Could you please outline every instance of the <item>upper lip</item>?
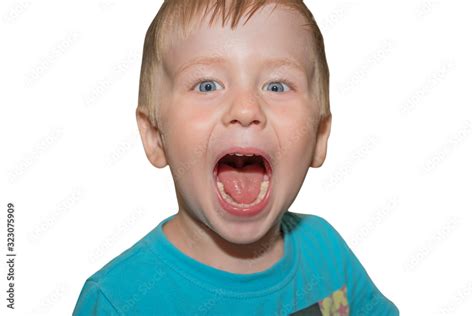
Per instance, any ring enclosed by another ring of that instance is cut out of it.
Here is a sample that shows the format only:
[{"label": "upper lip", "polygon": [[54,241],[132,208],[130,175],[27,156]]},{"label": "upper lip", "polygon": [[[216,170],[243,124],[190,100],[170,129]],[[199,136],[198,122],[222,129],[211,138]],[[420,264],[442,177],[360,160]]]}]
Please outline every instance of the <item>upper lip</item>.
[{"label": "upper lip", "polygon": [[271,169],[271,165],[272,165],[270,156],[267,152],[262,149],[255,147],[241,147],[235,146],[226,149],[220,152],[217,156],[213,164],[213,168],[215,167],[219,160],[228,154],[240,153],[243,154],[253,154],[262,156],[266,161],[269,165],[267,166],[270,170],[266,170],[271,173],[272,169]]}]

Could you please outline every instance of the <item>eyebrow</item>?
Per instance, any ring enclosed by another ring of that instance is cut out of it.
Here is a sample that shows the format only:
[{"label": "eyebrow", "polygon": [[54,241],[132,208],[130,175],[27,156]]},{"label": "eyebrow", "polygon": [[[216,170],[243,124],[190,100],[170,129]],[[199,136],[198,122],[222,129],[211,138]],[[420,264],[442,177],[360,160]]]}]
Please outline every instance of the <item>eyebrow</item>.
[{"label": "eyebrow", "polygon": [[300,63],[292,58],[273,58],[275,59],[270,59],[264,62],[267,67],[276,68],[286,66],[293,68],[302,72],[306,75],[306,71],[304,66]]},{"label": "eyebrow", "polygon": [[207,65],[218,64],[222,64],[226,63],[226,59],[225,59],[221,57],[197,57],[186,63],[182,65],[176,70],[175,75],[177,75],[183,72],[192,66],[199,65]]},{"label": "eyebrow", "polygon": [[[228,62],[224,57],[199,57],[195,58],[188,62],[180,66],[174,74],[177,75],[189,68],[196,65],[205,65],[220,64],[224,64]],[[288,58],[272,58],[264,61],[264,65],[267,67],[275,68],[287,66],[295,69],[306,74],[306,71],[303,65],[292,58]]]}]

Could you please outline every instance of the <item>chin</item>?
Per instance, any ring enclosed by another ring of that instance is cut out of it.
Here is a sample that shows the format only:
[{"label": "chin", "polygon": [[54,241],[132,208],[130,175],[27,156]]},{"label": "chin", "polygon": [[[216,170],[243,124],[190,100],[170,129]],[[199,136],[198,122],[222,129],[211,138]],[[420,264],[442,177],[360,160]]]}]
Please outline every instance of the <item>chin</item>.
[{"label": "chin", "polygon": [[231,243],[238,244],[251,244],[260,240],[266,235],[272,226],[265,222],[263,217],[261,221],[247,222],[241,222],[229,221],[218,217],[218,221],[212,229],[219,237]]}]

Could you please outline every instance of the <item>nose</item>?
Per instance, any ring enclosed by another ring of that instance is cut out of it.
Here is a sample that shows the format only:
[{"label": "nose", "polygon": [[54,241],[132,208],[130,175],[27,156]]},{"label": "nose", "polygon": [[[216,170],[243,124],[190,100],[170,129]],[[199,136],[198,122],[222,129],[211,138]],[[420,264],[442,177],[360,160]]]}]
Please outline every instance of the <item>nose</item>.
[{"label": "nose", "polygon": [[259,100],[258,96],[250,91],[243,91],[241,90],[236,92],[236,95],[233,99],[228,110],[226,112],[223,117],[224,122],[223,123],[227,126],[231,125],[238,124],[244,127],[250,126],[254,124],[260,128],[264,127],[266,123],[266,117],[264,111],[262,107],[262,100]]}]

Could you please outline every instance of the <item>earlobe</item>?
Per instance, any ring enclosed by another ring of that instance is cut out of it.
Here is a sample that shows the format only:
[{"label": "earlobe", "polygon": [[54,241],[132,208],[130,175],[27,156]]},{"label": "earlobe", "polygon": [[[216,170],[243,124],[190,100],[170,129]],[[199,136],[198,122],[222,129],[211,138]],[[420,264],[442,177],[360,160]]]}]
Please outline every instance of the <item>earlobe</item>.
[{"label": "earlobe", "polygon": [[141,138],[147,158],[154,166],[158,168],[162,168],[166,166],[167,162],[160,131],[159,128],[154,126],[151,121],[147,113],[141,107],[137,107],[136,113],[136,117],[139,130]]},{"label": "earlobe", "polygon": [[319,121],[318,129],[316,137],[316,145],[311,167],[316,168],[321,167],[325,160],[327,152],[327,148],[328,140],[330,134],[332,119],[331,112],[329,114],[321,118],[320,123]]}]

